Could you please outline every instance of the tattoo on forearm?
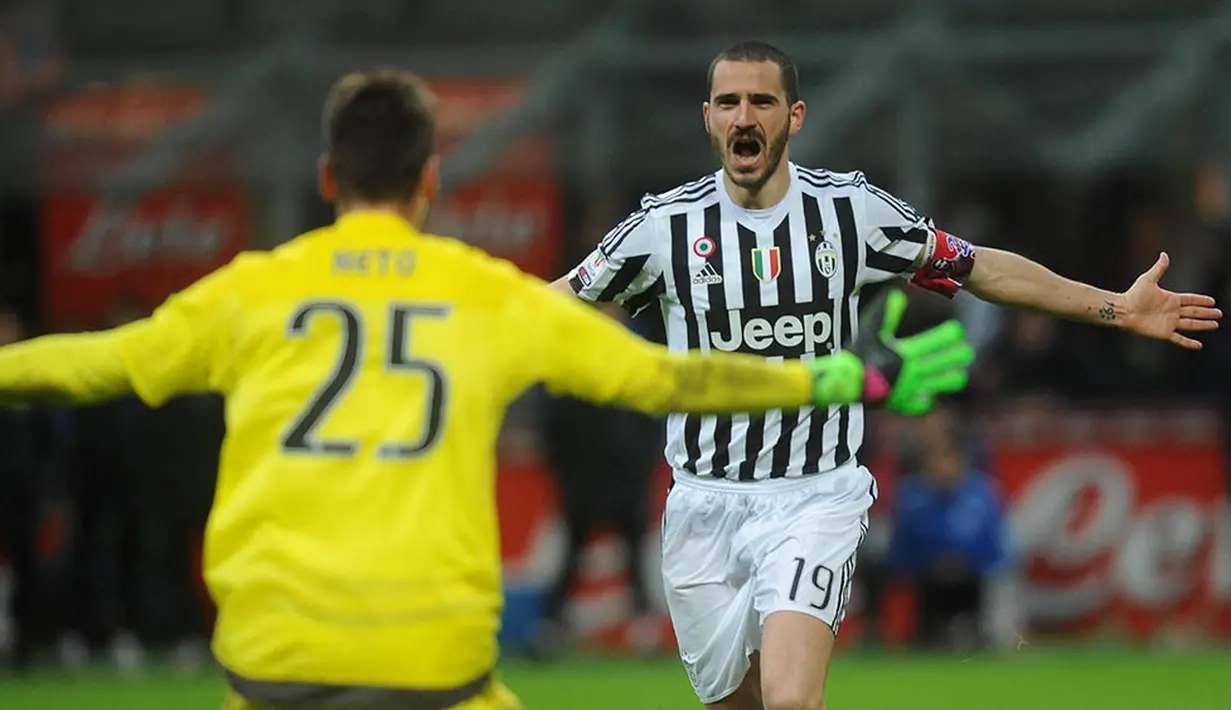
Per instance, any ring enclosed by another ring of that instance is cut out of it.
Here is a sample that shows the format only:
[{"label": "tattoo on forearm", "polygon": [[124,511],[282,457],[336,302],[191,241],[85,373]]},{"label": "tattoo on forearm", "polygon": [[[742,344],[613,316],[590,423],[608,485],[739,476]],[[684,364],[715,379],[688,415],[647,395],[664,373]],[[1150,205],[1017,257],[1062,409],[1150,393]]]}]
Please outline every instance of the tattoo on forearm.
[{"label": "tattoo on forearm", "polygon": [[1105,301],[1103,305],[1099,308],[1098,314],[1101,320],[1109,322],[1115,321],[1117,316],[1114,304],[1110,301]]}]

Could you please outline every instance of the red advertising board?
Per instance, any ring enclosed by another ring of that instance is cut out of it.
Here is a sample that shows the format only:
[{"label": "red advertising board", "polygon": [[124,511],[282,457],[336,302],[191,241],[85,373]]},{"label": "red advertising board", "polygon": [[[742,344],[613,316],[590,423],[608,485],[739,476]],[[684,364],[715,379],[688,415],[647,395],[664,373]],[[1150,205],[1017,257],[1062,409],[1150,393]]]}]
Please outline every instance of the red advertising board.
[{"label": "red advertising board", "polygon": [[111,204],[96,194],[60,191],[47,197],[42,208],[44,309],[49,322],[56,328],[98,327],[106,324],[115,309],[122,307],[149,311],[169,295],[230,261],[247,243],[247,217],[243,199],[236,190],[165,190],[145,195],[132,205]]},{"label": "red advertising board", "polygon": [[1227,470],[1216,419],[1207,413],[1145,410],[1091,414],[1029,413],[1000,419],[995,425],[994,469],[1009,499],[1013,542],[1026,565],[1025,612],[1035,630],[1077,633],[1107,632],[1142,639],[1173,633],[1231,637],[1231,520],[1227,499]]},{"label": "red advertising board", "polygon": [[44,198],[42,206],[43,304],[48,325],[59,330],[106,326],[118,310],[148,312],[169,295],[224,264],[248,244],[248,218],[245,202],[220,151],[184,167],[157,188],[126,203],[108,201],[90,185],[108,170],[135,156],[166,129],[195,115],[207,105],[208,97],[196,88],[148,86],[91,88],[59,97],[47,104],[44,114],[48,142],[43,166]]},{"label": "red advertising board", "polygon": [[[1016,412],[990,421],[991,468],[1006,495],[1013,548],[1023,563],[1023,612],[1032,633],[1074,637],[1106,635],[1144,641],[1162,637],[1231,639],[1231,517],[1227,497],[1227,464],[1215,417],[1205,412],[1179,412],[1142,408],[1107,413],[1055,412]],[[513,588],[545,589],[559,569],[564,540],[550,471],[530,458],[519,463],[506,458],[497,484],[507,581]],[[623,646],[627,629],[627,578],[612,538],[601,536],[591,542],[571,611],[583,634],[593,642]],[[915,626],[913,607],[895,608],[892,594],[880,614],[890,637]],[[860,592],[843,628],[843,645],[856,642],[864,633]],[[886,498],[893,490],[894,451],[885,449],[872,467],[881,477]],[[650,488],[653,522],[661,512],[669,473],[664,466]],[[647,535],[647,545],[657,544],[657,526]],[[670,642],[670,626],[664,626],[663,642]],[[889,510],[878,504],[879,518]],[[655,569],[646,578],[657,579]]]}]

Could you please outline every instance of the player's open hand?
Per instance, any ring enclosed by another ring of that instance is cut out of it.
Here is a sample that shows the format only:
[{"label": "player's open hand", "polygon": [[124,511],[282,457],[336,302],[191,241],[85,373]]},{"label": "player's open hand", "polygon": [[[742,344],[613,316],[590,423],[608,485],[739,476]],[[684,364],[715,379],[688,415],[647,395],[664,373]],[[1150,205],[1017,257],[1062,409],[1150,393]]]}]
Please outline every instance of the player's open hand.
[{"label": "player's open hand", "polygon": [[894,288],[873,302],[861,315],[860,329],[850,351],[863,361],[865,372],[864,401],[874,405],[881,404],[900,414],[915,416],[924,414],[931,410],[938,395],[960,391],[966,387],[969,377],[968,370],[974,359],[974,350],[966,340],[963,326],[958,321],[950,321],[907,338],[899,339],[895,335],[905,311],[907,298],[901,290]]},{"label": "player's open hand", "polygon": [[1158,284],[1169,266],[1169,256],[1163,251],[1153,266],[1136,280],[1131,288],[1123,294],[1123,314],[1116,313],[1114,305],[1109,303],[1100,314],[1105,320],[1123,319],[1122,326],[1128,331],[1149,338],[1169,341],[1183,348],[1195,350],[1201,349],[1203,343],[1182,334],[1186,332],[1210,331],[1219,327],[1222,311],[1215,307],[1215,299],[1205,295],[1175,293],[1164,289]]}]

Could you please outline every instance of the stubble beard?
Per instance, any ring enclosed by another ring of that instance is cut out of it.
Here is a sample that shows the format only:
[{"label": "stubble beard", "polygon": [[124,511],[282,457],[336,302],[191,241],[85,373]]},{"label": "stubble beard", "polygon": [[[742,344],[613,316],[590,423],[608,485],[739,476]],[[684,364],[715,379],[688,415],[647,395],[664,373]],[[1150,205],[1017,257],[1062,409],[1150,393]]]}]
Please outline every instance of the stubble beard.
[{"label": "stubble beard", "polygon": [[786,125],[768,140],[765,148],[766,154],[765,165],[761,172],[752,174],[741,174],[727,164],[728,153],[725,136],[717,136],[713,132],[709,133],[711,145],[723,167],[725,173],[735,185],[752,193],[758,192],[776,172],[779,167],[790,135]]}]

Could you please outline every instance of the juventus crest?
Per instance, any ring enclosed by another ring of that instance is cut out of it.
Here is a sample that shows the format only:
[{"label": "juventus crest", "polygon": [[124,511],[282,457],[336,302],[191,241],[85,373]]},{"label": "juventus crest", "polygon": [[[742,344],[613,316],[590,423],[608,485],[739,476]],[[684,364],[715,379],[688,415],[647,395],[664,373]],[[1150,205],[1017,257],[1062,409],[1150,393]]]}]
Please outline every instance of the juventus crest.
[{"label": "juventus crest", "polygon": [[838,254],[835,248],[826,240],[821,240],[816,247],[814,254],[814,259],[817,270],[824,278],[830,278],[836,274],[838,262]]}]

